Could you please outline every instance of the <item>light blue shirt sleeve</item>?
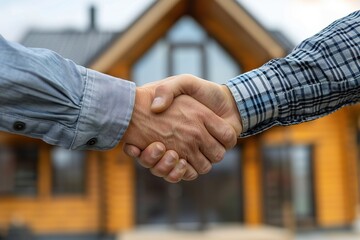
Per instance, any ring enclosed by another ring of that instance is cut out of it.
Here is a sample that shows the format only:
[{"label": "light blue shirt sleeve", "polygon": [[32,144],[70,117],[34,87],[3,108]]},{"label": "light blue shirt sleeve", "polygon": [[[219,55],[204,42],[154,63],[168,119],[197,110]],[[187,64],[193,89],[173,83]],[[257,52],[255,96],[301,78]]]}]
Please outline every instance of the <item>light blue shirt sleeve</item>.
[{"label": "light blue shirt sleeve", "polygon": [[73,62],[58,55],[50,50],[24,47],[19,44],[8,42],[0,36],[0,130],[3,131],[41,139],[50,144],[72,149],[82,149],[105,150],[116,146],[124,134],[130,121],[135,99],[135,84],[131,82],[106,75],[77,65]]}]

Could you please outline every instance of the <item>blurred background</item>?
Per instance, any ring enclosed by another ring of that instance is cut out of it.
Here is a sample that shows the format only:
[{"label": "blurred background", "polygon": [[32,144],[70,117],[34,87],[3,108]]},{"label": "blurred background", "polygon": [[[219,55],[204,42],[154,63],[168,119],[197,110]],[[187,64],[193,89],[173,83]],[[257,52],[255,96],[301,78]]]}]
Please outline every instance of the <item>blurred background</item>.
[{"label": "blurred background", "polygon": [[[48,240],[87,239],[123,239],[127,240],[192,239],[299,239],[360,239],[359,160],[358,146],[360,142],[360,107],[353,106],[344,108],[331,115],[315,121],[290,127],[276,127],[256,136],[239,140],[237,146],[226,154],[225,159],[214,167],[210,174],[201,177],[195,181],[170,184],[154,176],[122,153],[122,144],[113,150],[105,152],[90,152],[70,151],[49,145],[37,140],[4,133],[0,133],[0,239],[44,239]],[[28,47],[39,47],[51,49],[81,65],[121,78],[133,81],[140,85],[176,74],[190,73],[217,83],[225,83],[228,79],[260,66],[271,59],[284,56],[303,40],[311,36],[337,19],[359,9],[360,2],[353,0],[237,0],[96,0],[11,0],[0,0],[0,34],[8,40],[18,42]]]}]

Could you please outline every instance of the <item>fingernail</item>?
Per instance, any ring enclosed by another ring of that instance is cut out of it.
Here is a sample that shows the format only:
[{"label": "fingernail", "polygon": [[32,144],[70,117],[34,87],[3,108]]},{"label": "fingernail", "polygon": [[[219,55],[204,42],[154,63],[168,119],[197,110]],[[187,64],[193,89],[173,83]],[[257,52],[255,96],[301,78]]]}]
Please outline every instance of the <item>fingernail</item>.
[{"label": "fingernail", "polygon": [[129,148],[125,149],[127,148],[123,149],[126,150],[124,152],[129,156],[134,158],[137,157],[137,156],[134,149],[130,147]]},{"label": "fingernail", "polygon": [[184,169],[185,168],[187,163],[184,159],[180,159],[179,164],[178,164],[180,169]]},{"label": "fingernail", "polygon": [[164,104],[164,99],[161,97],[157,97],[153,100],[152,105],[152,107],[158,107]]},{"label": "fingernail", "polygon": [[129,156],[134,158],[137,157],[134,150],[132,149],[130,150],[129,150],[128,154]]},{"label": "fingernail", "polygon": [[160,145],[156,145],[156,149],[155,147],[153,154],[153,158],[158,158],[163,155],[164,150],[162,146]]},{"label": "fingernail", "polygon": [[165,160],[168,165],[173,165],[177,161],[175,156],[173,154],[169,154],[166,159],[167,160]]}]

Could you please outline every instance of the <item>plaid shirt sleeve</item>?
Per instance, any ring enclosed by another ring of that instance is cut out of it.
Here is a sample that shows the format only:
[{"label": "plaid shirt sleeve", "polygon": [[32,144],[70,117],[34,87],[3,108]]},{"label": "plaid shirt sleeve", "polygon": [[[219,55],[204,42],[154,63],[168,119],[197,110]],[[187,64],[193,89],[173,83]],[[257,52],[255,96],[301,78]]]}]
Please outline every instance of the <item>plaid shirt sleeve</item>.
[{"label": "plaid shirt sleeve", "polygon": [[358,102],[360,98],[360,10],[336,21],[317,34],[305,40],[286,57],[272,60],[261,67],[233,78],[226,84],[232,92],[242,119],[243,129],[241,136],[244,137],[256,134],[275,125],[290,125],[312,120],[326,115],[346,105]]}]

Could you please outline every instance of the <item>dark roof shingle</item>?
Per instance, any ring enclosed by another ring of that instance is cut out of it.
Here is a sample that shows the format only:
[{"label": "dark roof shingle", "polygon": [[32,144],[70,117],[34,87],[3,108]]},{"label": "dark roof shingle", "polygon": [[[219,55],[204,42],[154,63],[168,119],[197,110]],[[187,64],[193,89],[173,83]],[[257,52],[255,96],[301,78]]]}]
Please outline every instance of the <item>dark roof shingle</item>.
[{"label": "dark roof shingle", "polygon": [[64,57],[72,60],[76,63],[83,66],[89,67],[89,64],[103,51],[107,48],[114,39],[119,36],[120,32],[106,32],[94,30],[86,31],[69,30],[61,31],[50,31],[30,30],[25,36],[21,42],[25,47],[44,48],[52,50]]}]

